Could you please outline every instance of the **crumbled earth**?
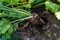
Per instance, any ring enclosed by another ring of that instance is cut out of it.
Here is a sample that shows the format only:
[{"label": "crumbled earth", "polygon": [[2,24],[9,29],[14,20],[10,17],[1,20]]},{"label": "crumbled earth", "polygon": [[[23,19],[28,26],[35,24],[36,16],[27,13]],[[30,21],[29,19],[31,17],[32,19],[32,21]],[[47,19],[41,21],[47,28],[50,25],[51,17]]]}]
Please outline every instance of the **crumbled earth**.
[{"label": "crumbled earth", "polygon": [[[32,10],[32,16],[34,17],[30,18],[32,19],[26,20],[27,21],[19,25],[19,28],[18,26],[17,31],[13,36],[15,39],[16,40],[16,38],[21,38],[18,40],[60,40],[60,25],[59,21],[60,23],[59,19],[58,21],[57,18],[53,15],[54,14],[49,11],[46,11],[44,5],[35,9],[34,8],[30,9]],[[53,2],[57,3],[54,1],[53,1]],[[59,4],[59,3],[58,2],[58,4]]]},{"label": "crumbled earth", "polygon": [[[45,11],[40,15],[36,13],[32,13],[33,18],[30,19],[28,21],[23,24],[20,25],[19,28],[17,28],[18,31],[17,31],[17,34],[19,34],[21,38],[23,38],[23,40],[60,40],[59,38],[60,38],[60,26],[58,25],[59,23],[57,22],[58,20],[56,18],[52,13],[48,11]],[[56,21],[57,20],[57,21]]]}]

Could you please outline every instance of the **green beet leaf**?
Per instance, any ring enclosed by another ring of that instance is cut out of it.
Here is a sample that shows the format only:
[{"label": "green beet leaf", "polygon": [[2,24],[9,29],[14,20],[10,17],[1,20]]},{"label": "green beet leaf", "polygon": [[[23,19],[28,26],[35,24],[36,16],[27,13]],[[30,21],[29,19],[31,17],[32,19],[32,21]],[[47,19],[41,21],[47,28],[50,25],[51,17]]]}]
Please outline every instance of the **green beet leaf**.
[{"label": "green beet leaf", "polygon": [[0,31],[0,34],[5,34],[8,29],[10,28],[10,24],[7,19],[3,18],[2,18],[0,27],[2,27]]},{"label": "green beet leaf", "polygon": [[51,12],[55,13],[59,11],[59,5],[56,4],[49,1],[47,1],[45,2],[46,10],[52,11]]}]

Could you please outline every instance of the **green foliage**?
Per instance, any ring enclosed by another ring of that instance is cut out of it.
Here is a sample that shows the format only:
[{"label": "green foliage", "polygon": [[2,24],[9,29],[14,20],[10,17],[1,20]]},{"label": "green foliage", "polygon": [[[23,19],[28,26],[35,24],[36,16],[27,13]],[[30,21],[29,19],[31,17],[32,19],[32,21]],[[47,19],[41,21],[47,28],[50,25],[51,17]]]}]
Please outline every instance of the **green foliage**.
[{"label": "green foliage", "polygon": [[59,11],[59,7],[60,7],[58,4],[52,3],[51,1],[47,1],[45,2],[46,10],[49,10],[54,13]]},{"label": "green foliage", "polygon": [[1,31],[0,29],[0,34],[5,34],[8,29],[10,28],[10,24],[7,19],[3,18],[2,19],[0,23]]},{"label": "green foliage", "polygon": [[[29,12],[24,9],[19,9],[21,8],[18,9],[14,7],[12,7],[12,8],[5,5],[4,2],[9,4],[6,5],[10,4],[8,5],[12,5],[13,3],[13,5],[18,4],[19,0],[8,0],[10,1],[6,0],[1,0],[0,3],[0,37],[1,35],[0,40],[9,40],[11,35],[12,35],[12,33],[16,31],[17,28],[19,23],[30,18],[32,18],[31,13]],[[27,6],[28,6],[28,5],[27,4]]]},{"label": "green foliage", "polygon": [[8,3],[12,5],[13,4],[18,4],[19,0],[0,0],[0,1]]},{"label": "green foliage", "polygon": [[42,3],[43,3],[47,0],[35,0],[32,4],[33,9],[34,8],[38,7],[42,5]]},{"label": "green foliage", "polygon": [[6,2],[10,4],[18,4],[19,0],[11,0],[7,1],[9,0],[4,0],[4,2]]},{"label": "green foliage", "polygon": [[27,11],[22,9],[11,8],[1,5],[0,6],[0,10],[1,10],[6,13],[2,13],[1,12],[2,16],[6,16],[14,18],[21,18],[32,15],[30,14],[31,13]]}]

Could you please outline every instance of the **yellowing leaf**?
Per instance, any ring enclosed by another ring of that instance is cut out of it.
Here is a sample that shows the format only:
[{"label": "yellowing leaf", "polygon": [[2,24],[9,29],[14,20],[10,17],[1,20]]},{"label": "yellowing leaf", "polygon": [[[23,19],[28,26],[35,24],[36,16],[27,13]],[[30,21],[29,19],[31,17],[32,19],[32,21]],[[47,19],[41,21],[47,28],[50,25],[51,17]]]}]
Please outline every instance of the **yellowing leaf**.
[{"label": "yellowing leaf", "polygon": [[60,19],[60,11],[58,12],[56,12],[55,15],[59,21]]},{"label": "yellowing leaf", "polygon": [[60,0],[56,0],[59,2],[60,2]]},{"label": "yellowing leaf", "polygon": [[36,0],[29,0],[28,3],[32,3]]},{"label": "yellowing leaf", "polygon": [[28,0],[20,0],[20,2],[26,2]]},{"label": "yellowing leaf", "polygon": [[2,13],[0,13],[0,16],[2,16]]}]

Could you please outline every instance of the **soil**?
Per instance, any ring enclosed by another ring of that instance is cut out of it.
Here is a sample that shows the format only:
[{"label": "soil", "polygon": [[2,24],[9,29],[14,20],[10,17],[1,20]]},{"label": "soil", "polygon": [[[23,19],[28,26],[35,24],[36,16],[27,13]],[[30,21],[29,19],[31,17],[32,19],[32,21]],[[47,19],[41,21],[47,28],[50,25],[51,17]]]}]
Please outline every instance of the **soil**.
[{"label": "soil", "polygon": [[[59,22],[56,17],[49,11],[46,11],[44,5],[40,6],[42,7],[34,8],[30,9],[32,10],[32,16],[34,17],[21,24],[20,25],[17,29],[17,31],[13,36],[13,38],[15,34],[17,36],[18,34],[19,38],[23,38],[23,40],[60,40],[60,24],[59,26],[60,22],[59,24],[60,20]],[[55,1],[54,0],[54,2],[55,2]]]}]

